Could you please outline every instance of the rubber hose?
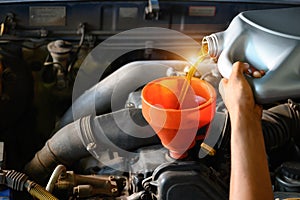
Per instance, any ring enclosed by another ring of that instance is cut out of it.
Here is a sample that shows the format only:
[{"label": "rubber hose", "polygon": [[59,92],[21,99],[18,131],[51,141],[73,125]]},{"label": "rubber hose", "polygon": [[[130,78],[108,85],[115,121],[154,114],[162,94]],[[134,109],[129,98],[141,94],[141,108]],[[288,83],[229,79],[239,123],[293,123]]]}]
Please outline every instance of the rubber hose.
[{"label": "rubber hose", "polygon": [[[80,119],[66,126],[59,131],[51,138],[46,143],[46,144],[25,167],[24,172],[39,184],[44,184],[57,165],[62,164],[66,166],[70,166],[75,162],[92,154],[96,159],[102,151],[109,149],[113,151],[116,150],[115,147],[119,150],[121,149],[127,152],[141,147],[160,143],[160,141],[151,127],[150,127],[142,116],[141,109],[124,109],[116,112],[98,116],[88,116]],[[132,135],[137,133],[140,135]]]},{"label": "rubber hose", "polygon": [[35,154],[34,158],[30,162],[26,164],[24,171],[26,174],[38,183],[43,185],[46,184],[46,181],[57,165],[62,164],[66,166],[69,166],[73,164],[73,162],[78,160],[89,155],[89,153],[86,149],[81,140],[79,135],[81,134],[80,124],[81,120],[77,120],[61,129],[48,140],[43,148]]},{"label": "rubber hose", "polygon": [[[82,95],[78,97],[60,120],[59,128],[63,127],[68,124],[82,117],[89,115],[99,115],[111,112],[112,96],[114,94],[114,98],[118,100],[118,105],[114,107],[114,111],[124,108],[125,103],[128,97],[129,93],[134,91],[138,88],[151,81],[158,78],[166,76],[166,72],[169,66],[175,66],[182,63],[177,61],[150,61],[148,62],[143,61],[139,62],[135,62],[127,64],[121,68],[117,70],[101,81],[85,91]],[[117,87],[118,92],[115,91]],[[73,86],[76,87],[77,85]]]},{"label": "rubber hose", "polygon": [[262,127],[264,136],[265,144],[267,151],[271,151],[278,148],[285,146],[293,137],[299,145],[299,141],[300,133],[299,135],[300,125],[300,110],[298,105],[293,102],[289,100],[289,102],[285,104],[281,104],[272,108],[268,110],[264,110],[262,118]]}]

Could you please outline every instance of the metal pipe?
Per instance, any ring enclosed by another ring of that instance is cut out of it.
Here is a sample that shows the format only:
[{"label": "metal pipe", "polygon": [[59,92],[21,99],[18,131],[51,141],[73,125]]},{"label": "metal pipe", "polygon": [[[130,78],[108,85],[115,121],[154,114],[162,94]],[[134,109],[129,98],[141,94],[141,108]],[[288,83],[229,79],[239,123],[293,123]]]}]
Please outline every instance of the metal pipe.
[{"label": "metal pipe", "polygon": [[53,172],[46,186],[46,190],[50,192],[51,193],[52,193],[56,182],[57,181],[59,176],[63,173],[66,173],[66,167],[63,165],[58,165]]},{"label": "metal pipe", "polygon": [[55,197],[50,193],[42,187],[34,182],[32,181],[27,180],[24,186],[31,195],[35,198],[41,200],[57,200],[59,199]]}]

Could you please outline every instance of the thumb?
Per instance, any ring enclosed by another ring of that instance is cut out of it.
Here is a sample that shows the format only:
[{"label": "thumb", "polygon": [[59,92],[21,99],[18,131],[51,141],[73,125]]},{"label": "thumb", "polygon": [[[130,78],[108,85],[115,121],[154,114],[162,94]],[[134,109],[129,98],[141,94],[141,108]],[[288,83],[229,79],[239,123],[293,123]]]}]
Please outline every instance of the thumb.
[{"label": "thumb", "polygon": [[234,76],[238,76],[243,75],[244,72],[248,72],[247,71],[249,68],[250,67],[248,63],[244,63],[239,61],[237,63],[236,61],[233,65],[232,70],[232,75]]},{"label": "thumb", "polygon": [[224,85],[226,87],[225,85],[227,84],[228,80],[224,78],[219,82],[219,92],[223,100],[225,99]]}]

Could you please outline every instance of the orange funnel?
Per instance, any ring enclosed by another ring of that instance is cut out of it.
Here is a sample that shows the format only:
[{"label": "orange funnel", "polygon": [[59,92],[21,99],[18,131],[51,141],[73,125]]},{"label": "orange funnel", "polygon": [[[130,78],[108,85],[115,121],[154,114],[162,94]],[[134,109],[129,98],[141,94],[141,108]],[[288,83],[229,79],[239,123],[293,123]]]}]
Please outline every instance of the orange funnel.
[{"label": "orange funnel", "polygon": [[210,122],[214,116],[216,101],[216,93],[214,88],[208,83],[206,81],[195,78],[192,79],[186,94],[181,103],[178,100],[181,93],[183,84],[187,81],[185,77],[165,77],[153,81],[147,84],[142,91],[142,112],[144,117],[158,135],[163,145],[169,150],[170,156],[176,159],[180,159],[187,156],[187,150],[191,148],[195,145],[195,139],[198,128],[202,127]]}]

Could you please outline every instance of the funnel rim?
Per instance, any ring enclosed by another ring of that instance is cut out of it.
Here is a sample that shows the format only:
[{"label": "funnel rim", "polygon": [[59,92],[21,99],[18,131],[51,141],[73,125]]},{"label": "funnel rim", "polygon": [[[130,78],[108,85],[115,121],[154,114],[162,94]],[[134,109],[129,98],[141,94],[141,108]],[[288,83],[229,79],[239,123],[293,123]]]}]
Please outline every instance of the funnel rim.
[{"label": "funnel rim", "polygon": [[185,79],[185,77],[179,76],[172,76],[168,77],[164,77],[156,79],[150,82],[142,89],[142,93],[141,97],[143,102],[149,106],[151,107],[155,107],[155,109],[160,111],[177,112],[189,112],[195,110],[203,109],[209,106],[215,102],[216,102],[216,97],[217,95],[215,89],[211,84],[204,80],[193,77],[192,76],[192,81],[194,80],[198,80],[205,84],[206,85],[208,89],[206,90],[209,92],[210,96],[205,103],[202,104],[197,106],[197,107],[181,109],[169,108],[161,108],[157,106],[153,105],[147,101],[144,97],[144,92],[145,92],[144,88],[146,88],[148,84],[154,83],[164,79],[172,79],[176,78],[181,79]]}]

